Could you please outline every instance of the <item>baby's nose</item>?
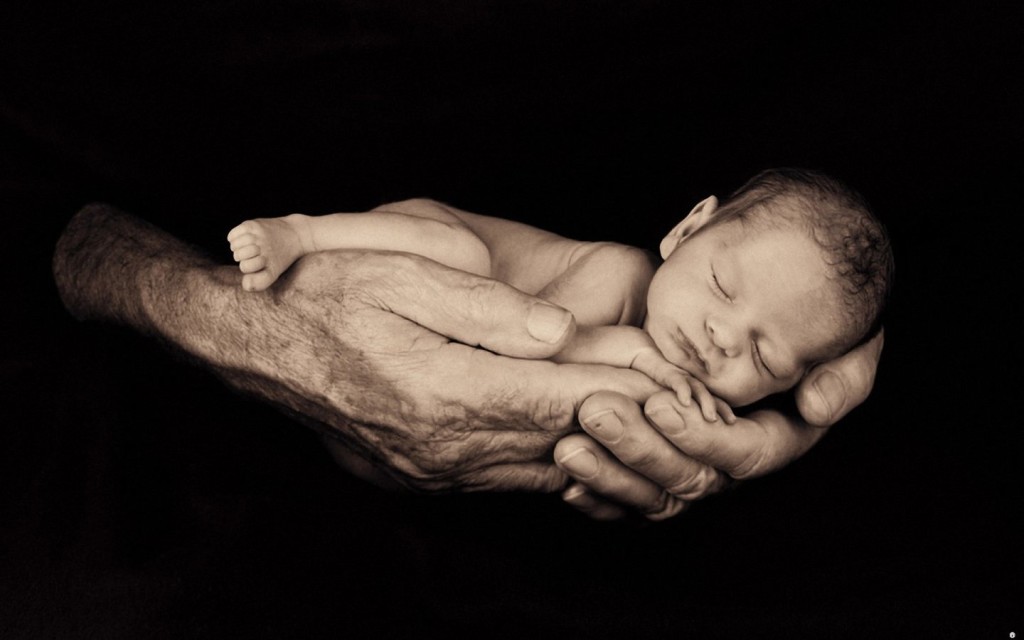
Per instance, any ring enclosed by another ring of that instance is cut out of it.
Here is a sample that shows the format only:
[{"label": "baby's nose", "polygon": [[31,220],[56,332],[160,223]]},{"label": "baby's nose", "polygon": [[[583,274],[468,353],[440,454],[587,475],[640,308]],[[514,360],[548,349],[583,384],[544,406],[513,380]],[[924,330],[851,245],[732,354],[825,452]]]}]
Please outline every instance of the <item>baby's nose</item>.
[{"label": "baby's nose", "polygon": [[734,357],[740,354],[741,351],[737,333],[730,325],[719,318],[711,318],[709,317],[706,322],[706,329],[710,340],[713,345],[724,353],[726,357]]}]

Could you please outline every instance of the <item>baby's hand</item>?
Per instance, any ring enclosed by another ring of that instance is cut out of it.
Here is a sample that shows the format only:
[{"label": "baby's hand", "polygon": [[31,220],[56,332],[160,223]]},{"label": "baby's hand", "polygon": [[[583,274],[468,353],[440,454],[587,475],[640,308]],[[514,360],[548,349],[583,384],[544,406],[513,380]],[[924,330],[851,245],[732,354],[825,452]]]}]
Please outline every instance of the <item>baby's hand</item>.
[{"label": "baby's hand", "polygon": [[715,422],[720,415],[726,423],[730,425],[736,423],[736,417],[731,408],[726,402],[713,395],[702,382],[666,360],[654,347],[641,351],[632,362],[631,367],[647,375],[659,384],[674,391],[683,406],[690,407],[695,398],[703,416],[708,422]]}]

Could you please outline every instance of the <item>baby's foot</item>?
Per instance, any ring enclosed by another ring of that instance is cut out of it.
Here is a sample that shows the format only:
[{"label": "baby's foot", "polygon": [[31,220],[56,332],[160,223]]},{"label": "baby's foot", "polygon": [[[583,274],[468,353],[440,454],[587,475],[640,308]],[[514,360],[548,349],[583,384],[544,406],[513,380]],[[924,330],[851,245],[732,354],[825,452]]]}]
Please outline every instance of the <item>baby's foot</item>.
[{"label": "baby's foot", "polygon": [[243,274],[242,285],[246,291],[261,291],[270,287],[288,267],[308,251],[303,240],[306,230],[304,226],[304,216],[295,214],[285,217],[248,220],[231,230],[227,236],[234,258]]}]

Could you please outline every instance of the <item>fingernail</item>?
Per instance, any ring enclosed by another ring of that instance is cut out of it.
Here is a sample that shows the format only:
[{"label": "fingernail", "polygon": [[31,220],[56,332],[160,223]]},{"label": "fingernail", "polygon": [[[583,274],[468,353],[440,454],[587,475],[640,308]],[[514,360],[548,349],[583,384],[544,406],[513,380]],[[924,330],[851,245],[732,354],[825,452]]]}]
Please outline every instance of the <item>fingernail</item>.
[{"label": "fingernail", "polygon": [[566,333],[572,320],[571,313],[548,304],[537,303],[530,309],[527,320],[527,329],[531,336],[542,342],[553,344],[559,341]]},{"label": "fingernail", "polygon": [[676,411],[668,407],[658,407],[646,412],[646,414],[655,424],[663,434],[670,437],[682,434],[686,429],[686,423],[682,416]]},{"label": "fingernail", "polygon": [[603,440],[611,442],[617,441],[622,435],[623,431],[623,425],[614,410],[609,409],[581,419],[581,423],[591,432]]},{"label": "fingernail", "polygon": [[570,453],[563,457],[558,461],[561,466],[565,467],[567,471],[577,478],[589,479],[595,476],[598,470],[598,461],[592,452],[585,448],[580,448]]},{"label": "fingernail", "polygon": [[840,378],[835,374],[830,371],[826,371],[815,380],[813,386],[827,412],[827,419],[831,420],[838,410],[835,402],[837,400],[840,408],[845,401],[845,388]]},{"label": "fingernail", "polygon": [[576,502],[586,494],[586,490],[584,486],[580,484],[574,484],[563,491],[562,496],[563,500],[570,502]]}]

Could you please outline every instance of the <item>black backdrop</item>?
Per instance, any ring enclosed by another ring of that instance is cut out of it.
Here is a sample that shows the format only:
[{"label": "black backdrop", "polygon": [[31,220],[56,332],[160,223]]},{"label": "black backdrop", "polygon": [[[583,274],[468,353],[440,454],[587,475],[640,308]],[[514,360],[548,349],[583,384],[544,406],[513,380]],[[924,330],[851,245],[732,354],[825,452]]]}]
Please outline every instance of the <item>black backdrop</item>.
[{"label": "black backdrop", "polygon": [[[1002,637],[1024,633],[1021,534],[1018,271],[1013,220],[1020,207],[1024,15],[1010,3],[877,8],[832,4],[617,2],[412,2],[357,0],[271,3],[242,0],[201,3],[97,3],[72,7],[6,3],[0,14],[0,194],[3,228],[0,475],[0,637],[580,637]],[[128,331],[73,322],[57,301],[48,270],[54,239],[73,211],[91,200],[115,203],[228,260],[223,235],[246,217],[363,209],[385,201],[424,194],[475,211],[517,218],[572,236],[654,246],[679,215],[708,193],[724,194],[760,168],[776,165],[818,166],[845,178],[865,192],[891,229],[898,257],[897,285],[876,393],[806,457],[783,471],[698,505],[685,516],[659,525],[592,523],[544,495],[416,497],[381,493],[335,471],[313,434]]]}]

